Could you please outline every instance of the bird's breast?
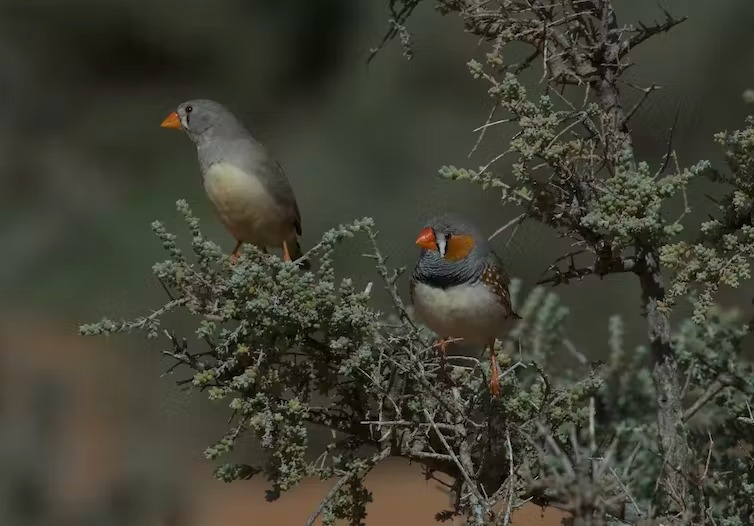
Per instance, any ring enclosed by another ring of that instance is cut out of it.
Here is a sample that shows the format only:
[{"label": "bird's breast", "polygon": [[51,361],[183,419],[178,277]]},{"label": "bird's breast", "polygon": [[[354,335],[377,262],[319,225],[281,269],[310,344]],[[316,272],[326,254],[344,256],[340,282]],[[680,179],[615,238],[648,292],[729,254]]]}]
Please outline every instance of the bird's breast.
[{"label": "bird's breast", "polygon": [[215,163],[207,169],[204,175],[204,186],[207,194],[221,220],[236,238],[251,243],[270,246],[278,244],[278,237],[282,236],[281,230],[280,209],[274,198],[255,174],[249,174],[229,163]]},{"label": "bird's breast", "polygon": [[417,313],[427,326],[440,336],[461,338],[470,343],[485,343],[497,336],[505,329],[508,321],[508,314],[495,295],[482,283],[457,285],[445,288],[437,287],[417,282],[414,291],[414,305]]}]

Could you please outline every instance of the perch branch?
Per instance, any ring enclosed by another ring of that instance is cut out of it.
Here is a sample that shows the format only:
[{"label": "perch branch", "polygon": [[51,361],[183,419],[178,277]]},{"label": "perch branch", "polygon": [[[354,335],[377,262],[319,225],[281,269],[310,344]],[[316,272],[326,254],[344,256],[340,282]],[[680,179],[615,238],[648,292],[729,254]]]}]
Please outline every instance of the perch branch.
[{"label": "perch branch", "polygon": [[622,43],[620,53],[622,57],[633,49],[657,34],[664,33],[669,31],[678,25],[686,21],[687,17],[674,18],[667,10],[663,9],[665,20],[661,23],[657,23],[651,26],[647,26],[641,23],[639,25],[639,29],[635,29],[635,34]]},{"label": "perch branch", "polygon": [[[554,286],[568,283],[572,280],[581,280],[585,277],[591,275],[595,275],[602,277],[609,274],[634,272],[636,268],[636,261],[631,257],[611,257],[603,258],[597,257],[594,263],[591,265],[580,267],[576,266],[574,256],[584,251],[576,252],[557,259],[545,272],[553,272],[553,274],[538,281],[537,285],[550,284]],[[561,260],[569,258],[569,266],[565,269],[560,269],[556,264]]]}]

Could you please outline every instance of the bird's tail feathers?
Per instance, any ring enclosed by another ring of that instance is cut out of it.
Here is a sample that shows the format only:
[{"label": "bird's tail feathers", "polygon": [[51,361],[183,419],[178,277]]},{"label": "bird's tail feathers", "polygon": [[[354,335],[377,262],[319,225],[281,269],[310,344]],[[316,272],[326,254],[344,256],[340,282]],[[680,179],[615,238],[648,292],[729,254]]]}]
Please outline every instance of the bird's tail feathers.
[{"label": "bird's tail feathers", "polygon": [[[290,257],[294,262],[304,254],[299,243],[297,239],[292,243],[292,247],[290,251]],[[308,258],[299,263],[299,267],[304,270],[311,270],[311,263]]]}]

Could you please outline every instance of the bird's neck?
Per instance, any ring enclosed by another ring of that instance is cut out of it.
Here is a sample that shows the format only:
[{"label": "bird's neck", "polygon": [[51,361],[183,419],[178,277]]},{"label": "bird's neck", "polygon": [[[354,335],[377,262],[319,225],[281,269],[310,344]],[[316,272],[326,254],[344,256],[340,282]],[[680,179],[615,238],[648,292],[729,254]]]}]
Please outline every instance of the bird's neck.
[{"label": "bird's neck", "polygon": [[198,148],[206,145],[210,143],[214,143],[223,140],[230,140],[240,138],[250,137],[249,133],[246,129],[240,122],[233,118],[229,118],[221,122],[216,122],[209,124],[205,127],[191,136],[192,139]]},{"label": "bird's neck", "polygon": [[483,267],[475,257],[469,257],[459,261],[448,261],[444,259],[435,251],[426,251],[421,257],[414,271],[413,277],[418,281],[426,284],[445,288],[465,283],[474,282],[480,277],[483,271]]},{"label": "bird's neck", "polygon": [[226,128],[214,127],[194,138],[194,142],[196,147],[200,163],[206,167],[220,159],[224,159],[238,149],[240,143],[251,141],[250,136],[246,133],[231,130]]}]

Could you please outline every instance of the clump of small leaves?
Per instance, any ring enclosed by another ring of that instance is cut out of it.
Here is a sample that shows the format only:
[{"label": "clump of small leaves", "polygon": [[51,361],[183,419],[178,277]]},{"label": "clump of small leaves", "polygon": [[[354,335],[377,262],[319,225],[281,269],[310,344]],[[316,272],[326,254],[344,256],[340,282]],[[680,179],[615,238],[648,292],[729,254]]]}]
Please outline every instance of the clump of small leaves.
[{"label": "clump of small leaves", "polygon": [[[587,421],[589,400],[603,383],[597,372],[570,384],[553,383],[542,366],[549,353],[560,350],[567,311],[555,294],[535,288],[518,309],[525,318],[500,349],[503,399],[491,399],[488,391],[489,363],[470,355],[440,361],[435,347],[412,321],[395,289],[400,272],[389,271],[379,250],[373,222],[367,218],[328,231],[306,257],[318,258],[317,272],[302,272],[296,265],[248,246],[236,264],[201,233],[199,222],[183,200],[176,204],[191,234],[191,255],[183,252],[176,237],[157,221],[152,227],[170,257],[152,268],[169,299],[150,315],[130,321],[105,320],[81,327],[81,334],[94,335],[141,330],[150,338],[164,337],[170,347],[162,352],[175,362],[170,371],[190,370],[178,383],[205,393],[210,400],[226,403],[233,416],[229,430],[204,451],[208,461],[220,461],[232,453],[240,437],[253,436],[265,454],[262,464],[223,462],[215,469],[217,478],[229,482],[262,474],[271,481],[270,500],[295,486],[305,477],[338,478],[333,490],[315,513],[328,524],[338,518],[362,521],[371,497],[361,481],[374,465],[391,455],[426,463],[428,472],[445,472],[456,478],[459,512],[491,510],[508,495],[499,491],[505,480],[497,463],[507,457],[496,442],[503,432],[518,446],[538,424],[558,429],[567,423]],[[339,245],[360,234],[369,239],[378,273],[392,296],[395,316],[378,313],[370,304],[372,283],[361,289],[349,278],[337,278],[332,259]],[[162,327],[170,311],[186,312],[197,322],[194,338],[180,338]],[[323,447],[315,448],[309,437],[323,427],[335,431]],[[526,360],[511,358],[520,346],[530,349]],[[473,484],[471,476],[483,478],[485,491]],[[511,289],[516,295],[521,283],[515,281]]]},{"label": "clump of small leaves", "polygon": [[[182,309],[198,319],[195,340],[202,342],[206,350],[194,351],[187,341],[164,331],[172,346],[165,354],[194,371],[190,379],[191,387],[206,392],[211,400],[225,400],[234,415],[234,426],[220,440],[205,451],[207,459],[214,460],[231,453],[240,435],[250,431],[269,454],[263,471],[273,482],[275,494],[290,489],[312,471],[306,461],[308,438],[307,425],[311,423],[334,425],[349,406],[363,412],[367,410],[367,397],[360,395],[342,381],[344,377],[372,376],[377,368],[377,314],[367,304],[369,295],[355,289],[350,278],[336,281],[331,259],[338,242],[372,226],[371,220],[365,219],[333,229],[324,235],[316,250],[322,259],[318,274],[300,272],[296,266],[249,247],[236,265],[201,233],[198,222],[184,200],[177,204],[192,235],[193,262],[178,246],[176,237],[157,222],[152,227],[171,258],[154,266],[154,273],[171,298],[165,305],[147,317],[128,322],[113,322],[106,319],[94,324],[82,326],[81,333],[90,335],[143,329],[150,338],[159,337],[162,318],[171,310]],[[217,476],[226,481],[253,476],[259,469],[246,466],[225,465],[218,468]],[[337,396],[316,407],[308,406],[315,394],[327,396],[335,392]],[[343,410],[327,412],[340,405]]]},{"label": "clump of small leaves", "polygon": [[754,198],[754,126],[754,119],[750,116],[746,121],[746,128],[732,132],[724,132],[716,134],[715,141],[724,148],[729,172],[707,171],[711,179],[724,185],[728,190],[716,204],[718,215],[701,223],[699,227],[699,239],[695,242],[680,241],[663,246],[661,257],[664,264],[675,271],[673,284],[668,295],[668,303],[695,290],[694,319],[699,322],[703,321],[707,312],[713,305],[716,294],[723,285],[735,288],[751,278],[751,260],[754,255],[754,228],[751,223]]}]

